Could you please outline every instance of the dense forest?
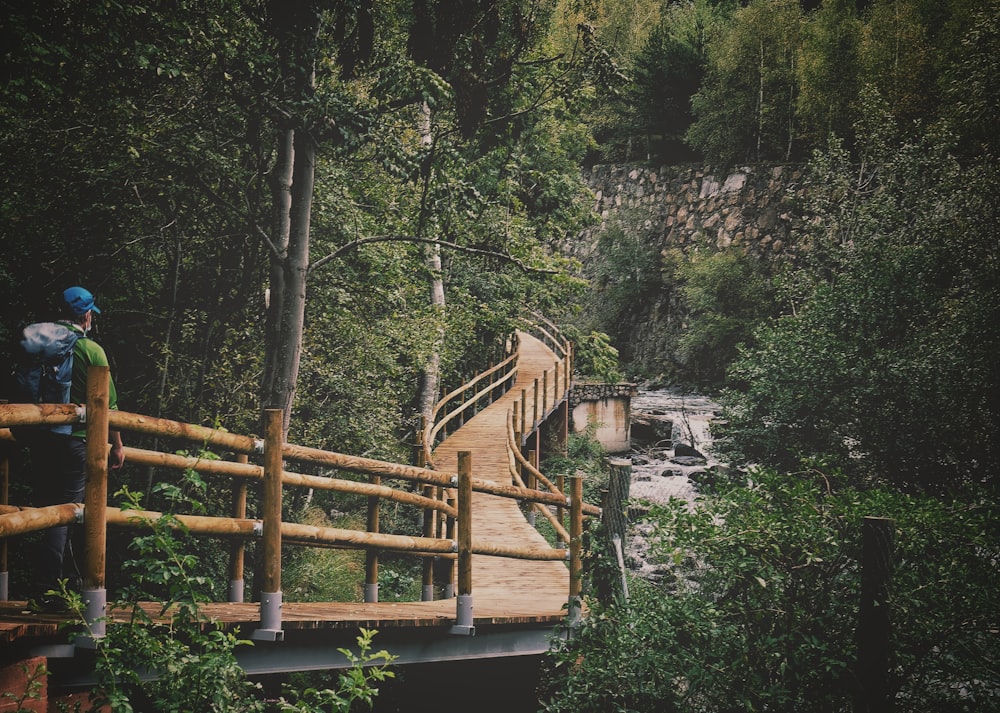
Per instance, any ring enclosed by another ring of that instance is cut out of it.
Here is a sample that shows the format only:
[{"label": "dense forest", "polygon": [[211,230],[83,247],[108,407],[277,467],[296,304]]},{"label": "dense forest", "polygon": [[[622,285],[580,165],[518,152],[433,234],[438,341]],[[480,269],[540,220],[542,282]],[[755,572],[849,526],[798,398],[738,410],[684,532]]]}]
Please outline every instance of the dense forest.
[{"label": "dense forest", "polygon": [[[631,365],[613,362],[621,307],[668,285],[684,310],[673,383],[713,389],[724,404],[717,440],[734,467],[699,513],[670,507],[657,513],[662,558],[678,565],[674,581],[635,585],[633,602],[594,602],[595,617],[554,657],[540,704],[547,710],[848,710],[852,701],[859,517],[872,514],[896,517],[900,531],[893,694],[898,710],[986,710],[1000,689],[996,560],[1000,553],[996,494],[1000,421],[1000,218],[995,197],[1000,191],[1000,5],[994,0],[363,0],[345,4],[313,0],[2,1],[0,21],[1,341],[5,352],[19,325],[50,316],[55,296],[72,283],[88,286],[102,307],[94,335],[109,352],[122,409],[254,433],[263,407],[283,408],[289,441],[397,461],[408,458],[415,428],[440,390],[482,367],[527,309],[558,319],[575,339],[583,376],[643,378]],[[737,250],[656,251],[624,241],[583,266],[557,250],[594,220],[581,166],[606,163],[801,164],[809,186],[796,210],[797,259],[763,263]],[[178,494],[127,468],[121,477],[153,507],[165,509]],[[303,573],[296,597],[357,596],[311,588],[325,564],[297,562]],[[221,508],[190,483],[183,494]],[[388,575],[405,590],[408,572],[387,567]],[[204,546],[205,571],[220,554]]]}]

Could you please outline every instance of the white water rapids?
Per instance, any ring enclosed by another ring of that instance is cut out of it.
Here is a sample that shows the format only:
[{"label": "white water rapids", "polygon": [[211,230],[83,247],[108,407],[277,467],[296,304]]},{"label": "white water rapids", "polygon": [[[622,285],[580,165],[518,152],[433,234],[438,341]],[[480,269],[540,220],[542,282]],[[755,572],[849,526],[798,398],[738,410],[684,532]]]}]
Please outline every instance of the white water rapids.
[{"label": "white water rapids", "polygon": [[[641,391],[631,399],[632,420],[661,425],[664,437],[669,432],[669,437],[652,443],[641,443],[637,437],[633,439],[633,450],[628,456],[633,462],[630,495],[632,499],[643,499],[655,502],[665,502],[671,497],[692,501],[696,494],[690,476],[720,463],[711,454],[710,422],[718,411],[718,405],[706,396],[686,394],[670,390]],[[678,458],[675,453],[678,444],[690,446],[706,457],[703,463],[696,463],[694,459]],[[640,430],[634,425],[634,433]]]},{"label": "white water rapids", "polygon": [[[645,501],[663,504],[673,497],[692,503],[698,494],[692,477],[720,463],[712,455],[710,425],[719,408],[715,402],[705,396],[688,394],[672,390],[641,390],[631,401],[633,427],[633,451],[622,455],[633,461],[630,485],[630,502]],[[661,566],[648,561],[649,543],[646,539],[653,529],[640,520],[633,523],[627,536],[626,561],[629,568],[639,576],[655,581],[661,578]],[[689,446],[703,457],[677,455],[677,451],[689,453],[684,446]]]}]

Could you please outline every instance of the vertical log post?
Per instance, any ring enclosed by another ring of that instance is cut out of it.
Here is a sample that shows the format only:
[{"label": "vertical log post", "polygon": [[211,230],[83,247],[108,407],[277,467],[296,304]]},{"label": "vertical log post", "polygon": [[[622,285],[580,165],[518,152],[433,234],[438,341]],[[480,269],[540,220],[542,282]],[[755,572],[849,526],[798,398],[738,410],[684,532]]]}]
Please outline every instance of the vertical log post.
[{"label": "vertical log post", "polygon": [[458,592],[456,610],[456,623],[451,629],[452,634],[474,635],[475,629],[473,622],[472,578],[472,475],[471,452],[461,450],[458,454],[458,523],[457,542]]},{"label": "vertical log post", "polygon": [[[240,539],[234,541],[230,547],[229,581],[228,586],[228,601],[236,603],[244,601],[245,540]],[[233,483],[232,494],[232,517],[239,519],[246,519],[248,484],[243,478]],[[247,464],[249,460],[247,454],[237,454],[235,459],[237,463]]]},{"label": "vertical log post", "polygon": [[568,445],[570,414],[570,408],[568,391],[562,405],[563,411],[561,423],[561,437],[560,446],[562,455],[568,455]]},{"label": "vertical log post", "polygon": [[549,380],[548,375],[548,370],[543,371],[542,380],[542,402],[541,413],[543,420],[548,409],[548,384]]},{"label": "vertical log post", "polygon": [[856,713],[889,713],[894,709],[889,679],[890,668],[890,636],[891,630],[889,593],[894,564],[893,558],[895,527],[892,519],[878,517],[865,517],[862,526],[863,544],[862,559],[860,616],[857,634],[858,649],[857,676],[859,688],[855,706]]},{"label": "vertical log post", "polygon": [[[556,484],[557,488],[561,494],[565,495],[565,474],[558,474],[556,480]],[[565,526],[565,508],[561,505],[556,507],[556,517],[559,524]],[[557,548],[562,548],[564,547],[569,543],[557,542]]]},{"label": "vertical log post", "polygon": [[533,430],[537,428],[539,423],[539,381],[536,377],[533,381],[533,413],[532,428]]},{"label": "vertical log post", "polygon": [[[530,434],[532,427],[527,422],[527,415],[526,411],[527,405],[527,390],[522,387],[520,400],[521,408],[521,418],[520,420],[522,437],[526,438]],[[524,443],[518,443],[519,448]]]},{"label": "vertical log post", "polygon": [[[529,500],[524,503],[527,508],[526,517],[529,524],[533,527],[536,525],[536,514],[534,506]],[[537,488],[537,480],[533,471],[528,470],[524,478],[526,487],[533,490]],[[537,468],[536,450],[530,450],[528,456],[528,460],[531,465]]]},{"label": "vertical log post", "polygon": [[[455,598],[456,559],[451,558],[446,558],[446,567],[445,584],[443,597],[446,599]],[[456,541],[457,531],[457,521],[454,516],[448,515],[446,519],[446,538],[454,542]],[[449,491],[447,502],[451,508],[457,509],[458,505],[457,496],[453,491]]]},{"label": "vertical log post", "polygon": [[89,366],[87,372],[86,449],[86,483],[84,497],[84,514],[85,562],[81,595],[84,603],[84,616],[87,635],[78,640],[78,645],[89,646],[96,639],[106,636],[106,608],[107,604],[106,575],[106,531],[109,425],[109,395],[110,371],[108,367]]},{"label": "vertical log post", "polygon": [[[5,537],[0,543],[0,601],[7,601],[9,597],[8,541]],[[6,447],[0,446],[0,504],[9,505],[9,459]],[[4,404],[8,401],[0,399],[0,404]]]},{"label": "vertical log post", "polygon": [[575,625],[579,623],[581,616],[583,529],[583,478],[577,475],[570,477],[571,494],[570,499],[570,543],[568,620],[571,625]]},{"label": "vertical log post", "polygon": [[[430,557],[423,557],[421,601],[434,601],[434,583],[433,574],[434,560]],[[436,511],[427,507],[423,512],[423,520],[422,535],[427,538],[434,538],[436,526],[435,517]],[[432,485],[424,485],[422,489],[424,497],[434,498],[436,488]]]},{"label": "vertical log post", "polygon": [[282,622],[281,561],[281,533],[283,446],[283,413],[281,409],[265,409],[264,478],[262,511],[263,517],[263,574],[261,587],[260,616],[259,628],[254,632],[251,638],[256,640],[275,641],[283,640]]},{"label": "vertical log post", "polygon": [[553,375],[553,405],[557,404],[560,398],[559,385],[559,369],[560,365],[558,361],[554,362]]},{"label": "vertical log post", "polygon": [[[520,431],[515,430],[514,436],[515,446],[518,450],[519,453],[522,441],[522,437]],[[523,467],[520,459],[515,459],[515,469],[518,477],[523,477]],[[512,474],[511,480],[512,484],[516,486],[518,482],[516,477]]]},{"label": "vertical log post", "polygon": [[[379,572],[379,552],[375,549],[366,549],[364,599],[365,603],[377,603],[379,596],[378,576]],[[380,528],[379,515],[379,508],[380,500],[378,496],[369,496],[367,500],[367,532],[372,533],[378,533]],[[381,485],[381,477],[377,475],[371,475],[370,480],[373,485]],[[421,448],[420,460],[424,457]]]}]

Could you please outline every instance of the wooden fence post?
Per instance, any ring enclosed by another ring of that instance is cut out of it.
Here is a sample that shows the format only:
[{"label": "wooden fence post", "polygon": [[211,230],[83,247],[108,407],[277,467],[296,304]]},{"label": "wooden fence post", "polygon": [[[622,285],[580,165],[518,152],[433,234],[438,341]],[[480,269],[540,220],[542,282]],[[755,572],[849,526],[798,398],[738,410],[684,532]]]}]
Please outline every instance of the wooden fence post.
[{"label": "wooden fence post", "polygon": [[[379,599],[379,587],[378,583],[379,565],[379,551],[370,547],[366,552],[364,597],[364,603],[377,603]],[[380,514],[379,510],[380,498],[376,496],[369,496],[367,500],[367,532],[372,533],[378,533],[380,526]],[[371,475],[370,482],[377,486],[381,484],[381,477],[377,475]],[[422,446],[417,460],[422,460],[424,456]]]},{"label": "wooden fence post", "polygon": [[[522,387],[520,400],[521,408],[521,418],[520,420],[522,437],[526,438],[531,433],[532,427],[528,424],[526,419],[527,397],[527,390]],[[523,442],[518,444],[520,448],[523,444]]]},{"label": "wooden fence post", "polygon": [[[421,601],[434,601],[434,560],[430,557],[423,557]],[[436,524],[435,519],[436,511],[427,507],[423,512],[423,526],[422,533],[424,537],[432,539],[435,535]],[[422,489],[424,496],[432,500],[435,495],[435,489],[433,485],[425,484]]]},{"label": "wooden fence post", "polygon": [[541,411],[543,420],[548,408],[548,370],[543,371],[542,380],[542,402]]},{"label": "wooden fence post", "polygon": [[[244,594],[245,540],[239,539],[231,543],[228,592],[228,601],[236,603],[244,601]],[[232,502],[232,514],[234,518],[242,519],[246,518],[248,484],[243,478],[233,483]],[[235,459],[237,463],[245,464],[249,461],[247,454],[237,454]]]},{"label": "wooden fence post", "polygon": [[533,413],[532,428],[533,430],[537,428],[539,423],[539,381],[536,377],[533,381]]},{"label": "wooden fence post", "polygon": [[[529,524],[533,527],[536,525],[536,513],[533,503],[527,501],[523,504],[527,507],[526,518]],[[537,489],[537,484],[536,477],[533,471],[529,469],[524,475],[525,486],[529,489]],[[537,452],[530,449],[527,460],[533,467],[537,468]]]},{"label": "wooden fence post", "polygon": [[452,634],[474,635],[475,631],[473,614],[472,585],[472,474],[471,452],[461,450],[458,454],[458,524],[457,541],[458,593],[456,607],[456,623],[451,629]]},{"label": "wooden fence post", "polygon": [[[446,559],[446,574],[445,578],[446,582],[443,595],[445,599],[455,598],[456,559],[451,558]],[[457,533],[457,521],[454,516],[448,515],[446,519],[446,538],[452,541],[456,541]],[[457,496],[453,492],[448,495],[447,500],[449,506],[457,511],[458,505]]]},{"label": "wooden fence post", "polygon": [[87,372],[86,446],[86,482],[84,498],[84,513],[85,563],[81,593],[85,608],[84,616],[87,634],[78,642],[87,646],[87,639],[96,639],[105,636],[107,596],[106,583],[106,528],[109,426],[109,397],[110,367],[89,366]]},{"label": "wooden fence post", "polygon": [[559,385],[559,361],[554,362],[553,375],[553,405],[557,404],[560,398]]},{"label": "wooden fence post", "polygon": [[261,587],[260,616],[259,628],[250,637],[257,640],[278,641],[283,639],[281,610],[282,606],[281,577],[281,533],[283,446],[283,411],[279,409],[265,409],[264,476],[262,512],[263,516],[263,574]]},{"label": "wooden fence post", "polygon": [[894,540],[895,528],[893,519],[877,517],[865,517],[862,524],[863,546],[862,556],[860,616],[857,634],[858,649],[857,676],[859,688],[855,704],[855,713],[888,713],[894,709],[889,680],[890,666],[890,634],[891,630],[889,592],[894,565]]},{"label": "wooden fence post", "polygon": [[[556,507],[556,516],[557,520],[561,526],[565,526],[565,507],[561,505]],[[558,474],[556,478],[556,487],[560,493],[565,494],[565,474]],[[556,547],[564,547],[569,543],[558,542]]]},{"label": "wooden fence post", "polygon": [[568,620],[571,625],[575,625],[579,623],[581,616],[582,598],[582,550],[583,528],[583,478],[577,475],[570,477],[571,488],[570,507],[570,544]]}]

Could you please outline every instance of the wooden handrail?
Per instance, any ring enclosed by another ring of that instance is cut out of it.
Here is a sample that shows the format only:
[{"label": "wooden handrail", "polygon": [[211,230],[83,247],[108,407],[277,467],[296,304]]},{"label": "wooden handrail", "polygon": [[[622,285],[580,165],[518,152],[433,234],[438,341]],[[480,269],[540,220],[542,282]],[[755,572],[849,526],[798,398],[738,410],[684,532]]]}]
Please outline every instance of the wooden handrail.
[{"label": "wooden handrail", "polygon": [[[85,414],[88,432],[86,504],[69,504],[47,508],[20,508],[0,504],[0,539],[84,518],[87,543],[84,589],[90,596],[104,592],[106,526],[147,527],[163,518],[162,513],[118,509],[107,505],[107,436],[109,428],[195,442],[203,447],[234,453],[238,462],[125,447],[127,460],[132,463],[229,477],[235,483],[233,516],[219,517],[179,514],[170,517],[193,533],[243,541],[253,538],[262,539],[263,569],[260,575],[262,632],[278,637],[280,630],[282,544],[395,551],[427,557],[438,556],[458,564],[458,595],[471,594],[471,571],[468,567],[470,554],[537,560],[567,560],[569,549],[512,545],[473,538],[469,516],[472,491],[529,502],[551,517],[547,505],[568,509],[573,504],[513,446],[512,415],[508,410],[506,439],[514,486],[472,476],[470,453],[459,457],[460,474],[342,454],[283,442],[279,410],[265,412],[266,437],[261,439],[197,425],[107,409],[108,367],[101,367],[89,377],[87,410],[77,405],[0,404],[0,439],[12,438],[8,426],[81,423]],[[281,521],[282,488],[303,487],[348,493],[368,498],[369,514],[367,531],[305,525]],[[442,399],[433,412],[438,415],[448,400],[460,395],[467,399],[441,422],[427,426],[427,450],[445,423],[511,381],[516,373],[517,352]],[[378,533],[377,503],[383,499],[421,508],[428,513],[441,513],[440,520],[430,517],[423,537]],[[308,463],[367,476],[366,482],[285,471],[287,461]],[[264,483],[260,520],[246,519],[245,486],[250,479]],[[542,379],[556,404],[569,379],[559,379],[558,368],[566,359],[556,363],[555,380]],[[526,487],[515,471],[518,460],[547,490]],[[383,479],[396,479],[424,485],[423,494],[387,486]],[[230,577],[242,579],[241,549],[234,546]],[[103,599],[95,598],[101,609],[85,612],[89,625],[103,617]],[[366,584],[377,584],[377,567],[366,567]],[[575,506],[581,513],[599,514],[601,509],[580,503]],[[571,539],[560,523],[555,523],[558,535],[567,542]],[[263,457],[262,465],[248,462],[249,456]],[[93,636],[104,635],[99,626]],[[476,386],[476,394],[466,396]]]},{"label": "wooden handrail", "polygon": [[[443,396],[435,405],[432,411],[430,421],[424,423],[420,432],[420,445],[425,463],[433,469],[432,452],[438,435],[452,420],[460,415],[487,394],[491,395],[498,387],[510,381],[515,377],[518,354],[515,350],[511,355],[495,366],[481,373],[468,382]],[[443,418],[437,419],[440,413],[456,396],[464,395],[470,388],[500,371],[502,376],[492,381],[486,386],[478,391],[472,398],[466,399],[456,408],[447,412]]]}]

